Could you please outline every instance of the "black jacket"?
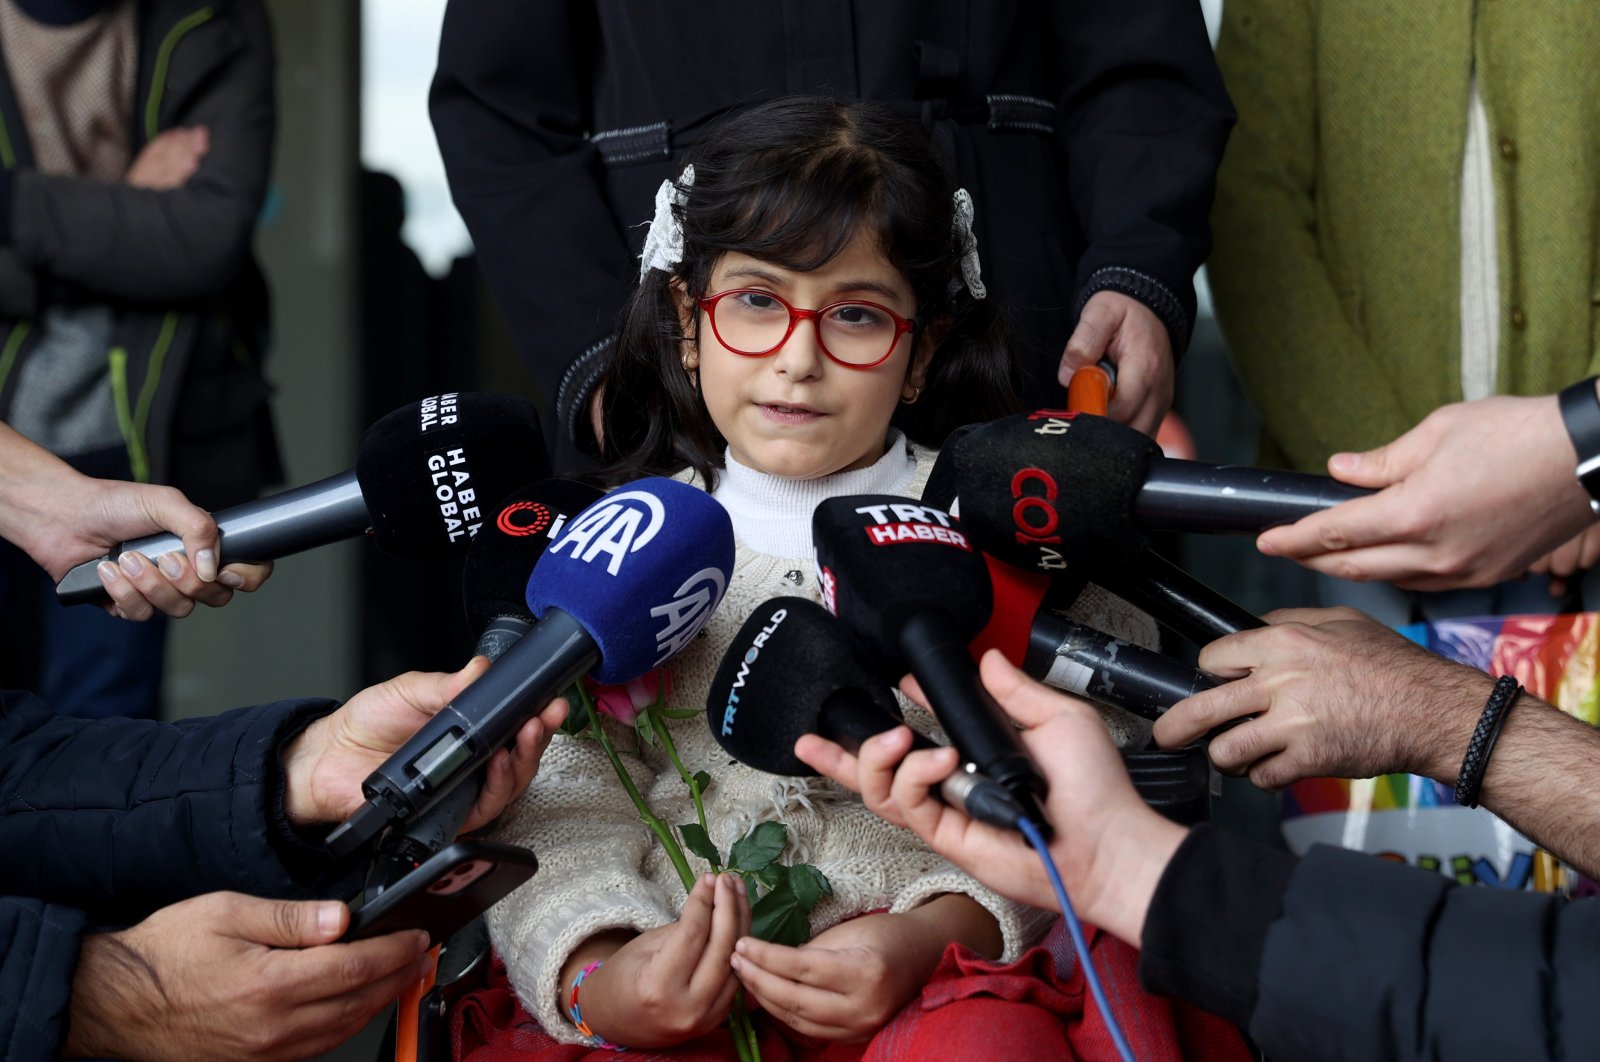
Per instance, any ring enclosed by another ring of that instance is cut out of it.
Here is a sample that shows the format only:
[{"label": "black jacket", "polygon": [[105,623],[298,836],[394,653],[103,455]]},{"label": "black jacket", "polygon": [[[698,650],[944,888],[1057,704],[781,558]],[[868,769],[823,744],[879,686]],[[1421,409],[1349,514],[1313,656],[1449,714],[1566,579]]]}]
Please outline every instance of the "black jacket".
[{"label": "black jacket", "polygon": [[1244,1026],[1268,1058],[1289,1060],[1431,1060],[1572,1059],[1593,1056],[1600,1033],[1600,898],[1570,901],[1551,895],[1458,885],[1444,875],[1337,848],[1316,845],[1302,860],[1205,827],[1194,829],[1158,883],[1141,942],[1141,979],[1150,990],[1184,998]]},{"label": "black jacket", "polygon": [[92,721],[57,716],[31,694],[0,693],[0,1058],[17,1061],[55,1057],[62,1039],[81,935],[89,925],[130,924],[159,907],[206,892],[226,889],[285,899],[353,895],[358,885],[348,867],[333,863],[321,849],[296,836],[283,816],[279,750],[285,742],[334,705],[325,701],[281,702],[173,724],[123,719]]},{"label": "black jacket", "polygon": [[1060,405],[1056,367],[1084,300],[1103,287],[1124,291],[1148,303],[1166,323],[1176,352],[1186,347],[1196,307],[1191,278],[1210,249],[1208,217],[1217,166],[1233,116],[1194,0],[862,0],[786,0],[756,7],[730,0],[683,5],[614,0],[487,5],[454,0],[447,10],[430,110],[456,205],[468,224],[492,290],[553,417],[545,417],[558,467],[576,458],[573,442],[587,433],[586,400],[605,362],[619,309],[638,276],[638,256],[658,184],[680,170],[685,150],[715,118],[734,107],[797,92],[901,102],[922,116],[974,199],[984,280],[1011,313],[1025,402]]},{"label": "black jacket", "polygon": [[0,418],[18,401],[15,369],[34,350],[34,321],[51,303],[106,303],[115,310],[114,337],[106,358],[130,465],[138,480],[174,484],[207,508],[217,508],[247,500],[282,477],[267,408],[269,388],[261,372],[268,325],[266,287],[251,254],[251,238],[267,185],[275,120],[272,39],[260,0],[141,0],[138,12],[138,62],[131,148],[135,154],[163,129],[204,124],[211,130],[210,150],[185,186],[166,192],[39,173],[8,75],[0,78]]}]

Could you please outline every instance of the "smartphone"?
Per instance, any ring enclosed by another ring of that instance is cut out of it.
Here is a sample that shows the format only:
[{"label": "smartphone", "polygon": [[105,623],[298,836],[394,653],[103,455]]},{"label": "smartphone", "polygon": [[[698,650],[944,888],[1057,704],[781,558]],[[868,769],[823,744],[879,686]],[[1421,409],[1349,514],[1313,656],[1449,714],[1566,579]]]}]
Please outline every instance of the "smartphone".
[{"label": "smartphone", "polygon": [[342,940],[353,941],[387,934],[404,929],[426,929],[431,943],[442,944],[461,928],[536,873],[538,860],[529,849],[488,841],[460,840],[441,850],[377,896],[358,907],[352,906],[350,924]]}]

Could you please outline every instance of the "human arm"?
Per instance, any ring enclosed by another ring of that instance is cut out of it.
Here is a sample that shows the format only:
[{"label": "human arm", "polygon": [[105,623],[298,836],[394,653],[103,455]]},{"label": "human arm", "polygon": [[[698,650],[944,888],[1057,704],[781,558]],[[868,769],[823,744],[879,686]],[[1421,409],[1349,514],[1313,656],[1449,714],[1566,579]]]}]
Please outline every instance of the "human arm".
[{"label": "human arm", "polygon": [[90,478],[0,423],[0,536],[17,545],[57,581],[75,565],[105,554],[125,541],[168,530],[183,539],[184,549],[153,560],[137,553],[123,553],[117,563],[103,562],[98,572],[111,601],[110,610],[124,618],[143,621],[158,611],[177,618],[189,615],[197,601],[217,608],[227,603],[235,590],[249,592],[258,588],[272,572],[272,564],[231,564],[218,571],[216,561],[218,535],[214,519],[172,487]]},{"label": "human arm", "polygon": [[[1061,358],[1060,381],[1065,385],[1074,371],[1108,354],[1118,365],[1118,382],[1109,413],[1152,434],[1171,399],[1174,362],[1188,345],[1196,308],[1192,277],[1210,248],[1209,217],[1216,170],[1233,117],[1197,6],[1152,0],[1112,5],[1083,0],[1052,6],[1052,31],[1061,79],[1057,135],[1066,168],[1066,195],[1086,243],[1074,277],[1080,321]],[[1124,299],[1095,298],[1101,292],[1119,293]]]},{"label": "human arm", "polygon": [[593,13],[585,6],[547,0],[489,7],[456,0],[447,6],[429,109],[454,201],[468,227],[487,282],[522,360],[556,414],[553,430],[567,444],[590,433],[589,395],[609,359],[614,322],[639,268],[620,225],[647,222],[648,218],[616,219],[603,190],[604,163],[591,140],[591,73],[582,63],[598,47]]},{"label": "human arm", "polygon": [[1365,453],[1338,453],[1329,458],[1329,471],[1343,481],[1380,490],[1373,496],[1355,499],[1258,536],[1258,549],[1269,555],[1288,557],[1318,571],[1348,579],[1386,579],[1420,590],[1489,585],[1523,573],[1533,561],[1595,525],[1588,496],[1574,474],[1577,455],[1562,423],[1556,396],[1526,398],[1501,396],[1444,406],[1387,444]]},{"label": "human arm", "polygon": [[800,947],[787,947],[746,936],[739,941],[731,963],[740,980],[764,1009],[800,1033],[828,1040],[851,1041],[869,1039],[922,991],[950,942],[962,944],[985,958],[998,958],[1003,943],[995,919],[978,902],[962,894],[944,894],[903,913],[866,914],[835,925]]},{"label": "human arm", "polygon": [[[0,243],[14,249],[25,265],[54,280],[95,294],[137,301],[168,302],[203,298],[224,291],[245,261],[269,176],[274,126],[273,52],[270,25],[257,0],[243,0],[188,31],[178,45],[194,84],[166,85],[161,112],[155,119],[142,110],[139,116],[141,136],[153,141],[163,126],[206,127],[209,145],[194,174],[180,187],[161,189],[18,170],[0,178]],[[210,66],[203,69],[196,56],[209,56]]]},{"label": "human arm", "polygon": [[233,893],[211,893],[164,908],[125,931],[84,934],[72,978],[70,1009],[62,1058],[120,1058],[138,1062],[197,1062],[216,1058],[299,1059],[327,1051],[353,1035],[431,968],[426,933],[408,930],[354,943],[336,943],[350,916],[342,903],[264,900]]},{"label": "human arm", "polygon": [[[1301,778],[1323,776],[1362,778],[1390,772],[1412,772],[1453,785],[1494,682],[1486,673],[1435,655],[1352,609],[1280,610],[1268,615],[1269,626],[1220,639],[1201,650],[1199,667],[1231,681],[1178,702],[1155,724],[1155,738],[1167,748],[1185,744],[1227,720],[1245,720],[1209,741],[1210,758],[1225,773],[1247,775],[1260,788],[1277,789]],[[1479,796],[1481,802],[1535,841],[1590,875],[1600,872],[1600,806],[1591,796],[1600,786],[1600,732],[1526,692],[1511,708],[1489,759]]]},{"label": "human arm", "polygon": [[[1282,447],[1296,469],[1317,469],[1333,451],[1370,447],[1400,434],[1415,421],[1390,382],[1381,351],[1371,350],[1353,325],[1352,280],[1334,275],[1319,238],[1318,191],[1319,111],[1315,41],[1310,4],[1277,0],[1233,0],[1225,6],[1216,53],[1239,117],[1218,172],[1212,225],[1216,243],[1206,268],[1219,319],[1242,383],[1262,417],[1267,434]],[[1346,396],[1350,402],[1330,402],[1328,396]]]}]

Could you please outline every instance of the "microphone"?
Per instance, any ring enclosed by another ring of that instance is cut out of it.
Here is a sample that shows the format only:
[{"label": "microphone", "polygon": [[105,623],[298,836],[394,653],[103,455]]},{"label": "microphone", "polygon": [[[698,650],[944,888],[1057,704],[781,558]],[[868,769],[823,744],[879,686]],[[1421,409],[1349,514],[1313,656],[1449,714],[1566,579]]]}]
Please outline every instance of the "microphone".
[{"label": "microphone", "polygon": [[[766,773],[806,777],[815,773],[794,755],[794,744],[802,734],[817,733],[855,754],[866,739],[903,723],[897,703],[875,668],[864,658],[835,618],[819,605],[801,597],[779,597],[763,603],[744,622],[723,657],[707,695],[707,722],[717,743],[737,761]],[[1016,829],[1023,810],[1005,790],[967,763],[940,784],[942,799],[979,820],[1001,828]],[[930,739],[913,730],[913,749],[938,747]]]},{"label": "microphone", "polygon": [[[424,558],[464,551],[483,522],[483,505],[529,479],[550,474],[535,404],[517,396],[469,392],[437,395],[394,410],[373,424],[360,438],[355,469],[217,513],[219,562],[272,560],[369,532],[384,552],[408,558]],[[106,600],[96,566],[130,549],[152,557],[184,549],[177,535],[162,534],[122,543],[111,554],[73,567],[56,587],[59,602],[70,605]]]},{"label": "microphone", "polygon": [[[961,502],[960,516],[974,539],[1003,560],[1031,570],[1049,571],[1066,567],[1068,557],[1100,554],[1103,565],[1129,560],[1148,546],[1145,531],[1259,532],[1373,492],[1321,476],[1163,458],[1156,443],[1138,431],[1104,418],[1081,413],[1039,411],[1004,417],[978,427],[946,448],[950,460],[949,483]],[[1064,493],[1071,505],[1058,504]]]},{"label": "microphone", "polygon": [[651,477],[622,485],[579,512],[538,560],[527,583],[526,604],[537,622],[476,682],[436,714],[362,783],[368,802],[328,836],[327,845],[337,857],[353,853],[390,825],[419,817],[513,739],[523,722],[586,673],[602,684],[623,684],[659,666],[691,642],[720,603],[732,571],[734,552],[732,525],[723,507],[703,491],[678,481]]},{"label": "microphone", "polygon": [[522,487],[484,509],[487,519],[468,550],[462,570],[463,602],[469,629],[480,632],[475,652],[495,660],[530,628],[534,618],[526,603],[526,588],[531,571],[552,541],[560,534],[569,519],[603,496],[603,490],[574,480],[548,479]]},{"label": "microphone", "polygon": [[1045,823],[1037,807],[1046,785],[1021,745],[1014,726],[980,682],[977,667],[966,647],[990,617],[992,597],[988,573],[983,560],[946,512],[900,497],[885,495],[855,495],[824,500],[813,513],[813,534],[824,603],[895,677],[909,670],[917,679],[936,717],[965,760],[1006,789],[1034,822]]}]

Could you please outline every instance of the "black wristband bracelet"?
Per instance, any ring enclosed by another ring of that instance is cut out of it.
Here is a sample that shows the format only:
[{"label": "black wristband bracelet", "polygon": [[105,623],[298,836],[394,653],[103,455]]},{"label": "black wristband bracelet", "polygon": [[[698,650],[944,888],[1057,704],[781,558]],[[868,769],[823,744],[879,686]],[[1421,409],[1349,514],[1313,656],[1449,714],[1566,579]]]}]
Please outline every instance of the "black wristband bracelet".
[{"label": "black wristband bracelet", "polygon": [[1513,676],[1505,675],[1497,680],[1472,735],[1455,785],[1454,800],[1459,805],[1470,808],[1478,808],[1478,797],[1491,752],[1498,738],[1510,709],[1524,690]]}]

